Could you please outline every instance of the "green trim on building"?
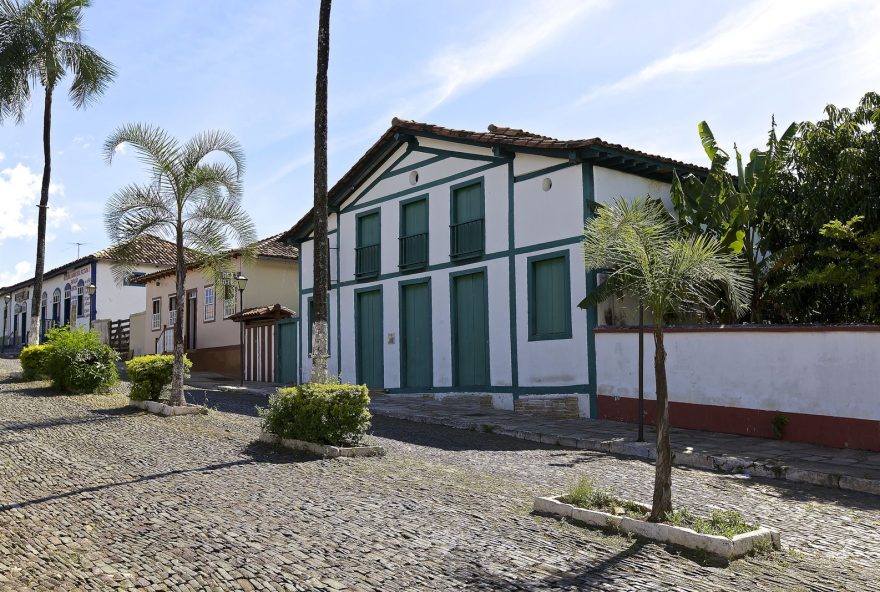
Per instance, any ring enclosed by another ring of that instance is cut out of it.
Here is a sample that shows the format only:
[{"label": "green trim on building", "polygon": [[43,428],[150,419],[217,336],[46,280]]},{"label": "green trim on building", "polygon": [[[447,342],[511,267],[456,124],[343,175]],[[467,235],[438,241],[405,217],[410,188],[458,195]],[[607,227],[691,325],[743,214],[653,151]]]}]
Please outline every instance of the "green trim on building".
[{"label": "green trim on building", "polygon": [[[583,242],[583,237],[579,234],[578,236],[525,246],[514,249],[513,255],[521,255]],[[424,272],[430,272],[459,267],[469,264],[484,262],[509,256],[511,254],[509,250],[505,250],[487,254],[482,257],[478,260],[466,262],[449,262],[431,265],[419,271]],[[395,278],[409,274],[398,272],[391,272],[393,273],[383,274],[370,280],[370,282],[377,282]],[[348,280],[332,286],[333,289],[338,286],[345,287],[366,283],[355,280]],[[314,292],[311,288],[303,290],[303,294],[308,294]]]},{"label": "green trim on building", "polygon": [[[589,385],[585,384],[576,385],[546,386],[521,386],[516,388],[509,386],[483,386],[475,388],[472,392],[477,393],[510,393],[516,398],[523,395],[570,394],[589,395]],[[385,389],[387,393],[392,394],[444,393],[455,393],[462,392],[462,388],[453,386],[436,386],[429,389],[391,388]]]},{"label": "green trim on building", "polygon": [[374,206],[407,195],[414,193],[421,192],[429,188],[448,183],[455,180],[480,173],[502,165],[505,161],[500,162],[493,162],[460,172],[437,180],[404,190],[361,204],[353,203],[342,210],[343,214],[356,210]]},{"label": "green trim on building", "polygon": [[[381,175],[384,180],[385,179],[400,175],[429,165],[444,159],[448,157],[441,155],[436,155],[413,164],[402,167],[398,169],[389,169]],[[410,152],[412,153],[425,153],[417,149]]]},{"label": "green trim on building", "polygon": [[[528,306],[528,341],[555,340],[572,339],[572,334],[570,264],[570,250],[558,251],[527,257],[527,284]],[[564,268],[562,292],[565,296],[564,313],[564,323],[565,327],[562,331],[553,333],[539,333],[537,325],[537,293],[538,285],[535,279],[534,264],[545,260],[562,259]]]},{"label": "green trim on building", "polygon": [[514,169],[513,159],[508,164],[508,262],[509,292],[509,326],[511,369],[511,381],[514,388],[518,387],[519,378],[518,373],[518,339],[516,318],[517,314],[517,302],[515,252],[515,214]]},{"label": "green trim on building", "polygon": [[545,175],[580,164],[577,160],[574,162],[569,162],[561,163],[537,170],[529,173],[525,173],[514,177],[512,182],[517,183]]},{"label": "green trim on building", "polygon": [[[510,159],[505,157],[484,155],[467,152],[433,148],[419,145],[414,151],[445,157],[461,159],[493,162],[497,164],[503,164]],[[455,143],[458,141],[447,138],[446,142]]]},{"label": "green trim on building", "polygon": [[358,310],[359,306],[359,302],[358,295],[364,293],[379,292],[380,305],[379,310],[380,340],[379,356],[382,362],[381,364],[382,388],[384,387],[384,291],[382,283],[368,287],[353,289],[354,323],[354,340],[355,344],[354,351],[355,370],[356,380],[357,384],[365,384],[360,375],[358,348],[360,315]]},{"label": "green trim on building", "polygon": [[[372,209],[356,214],[355,219],[355,247],[358,248],[374,246],[378,246],[377,266],[375,274],[369,274],[363,273],[359,275],[357,267],[357,251],[355,251],[355,273],[356,281],[360,282],[367,281],[372,281],[381,275],[382,240],[381,227],[382,218],[380,206]],[[364,244],[361,229],[361,219],[375,216],[377,221],[377,243]]]},{"label": "green trim on building", "polygon": [[[595,347],[595,329],[598,323],[597,307],[593,306],[587,310],[587,338],[588,360],[587,358],[590,401],[590,418],[598,418],[597,379],[596,352]],[[592,163],[586,162],[582,166],[583,216],[585,221],[593,216],[596,205],[595,198],[594,171]],[[597,272],[585,272],[586,280],[586,293],[590,293],[597,287]]]}]

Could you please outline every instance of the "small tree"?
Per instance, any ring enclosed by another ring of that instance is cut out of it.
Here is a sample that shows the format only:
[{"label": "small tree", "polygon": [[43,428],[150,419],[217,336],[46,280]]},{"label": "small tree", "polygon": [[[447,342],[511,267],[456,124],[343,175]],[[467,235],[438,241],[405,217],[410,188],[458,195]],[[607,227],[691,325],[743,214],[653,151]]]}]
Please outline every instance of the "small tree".
[{"label": "small tree", "polygon": [[0,0],[0,121],[13,116],[21,124],[30,101],[32,90],[38,83],[43,87],[43,150],[44,160],[38,218],[36,261],[31,303],[31,322],[28,340],[30,345],[39,344],[47,218],[51,171],[51,133],[53,93],[67,73],[73,75],[68,95],[75,107],[83,108],[101,96],[115,76],[114,66],[89,46],[81,43],[83,10],[91,5],[89,0],[31,0],[24,2],[13,0]]},{"label": "small tree", "polygon": [[672,510],[671,478],[672,454],[670,442],[664,325],[670,315],[699,311],[712,303],[719,289],[725,290],[730,303],[738,311],[746,310],[750,294],[748,270],[737,255],[733,254],[717,237],[706,235],[683,237],[674,220],[659,201],[647,197],[635,200],[631,205],[621,197],[611,204],[600,206],[595,217],[588,220],[585,226],[583,247],[587,271],[609,271],[609,278],[579,304],[583,308],[594,306],[619,292],[636,296],[652,314],[655,357],[657,455],[651,521],[659,521]]},{"label": "small tree", "polygon": [[[185,405],[183,386],[185,373],[183,328],[184,308],[184,292],[189,254],[195,267],[207,270],[218,282],[230,259],[230,241],[238,244],[248,254],[246,246],[256,241],[255,226],[241,204],[242,187],[240,179],[244,166],[243,150],[237,140],[227,132],[211,131],[198,134],[183,145],[161,128],[139,124],[130,124],[117,129],[104,143],[105,160],[110,164],[118,147],[123,144],[130,145],[150,170],[151,181],[146,184],[131,184],[118,191],[106,204],[105,223],[108,234],[115,247],[115,269],[119,280],[131,274],[136,244],[142,236],[150,234],[168,238],[176,243],[176,317],[174,327],[174,365],[169,405]],[[230,163],[206,162],[207,157],[215,153],[226,155]]]}]

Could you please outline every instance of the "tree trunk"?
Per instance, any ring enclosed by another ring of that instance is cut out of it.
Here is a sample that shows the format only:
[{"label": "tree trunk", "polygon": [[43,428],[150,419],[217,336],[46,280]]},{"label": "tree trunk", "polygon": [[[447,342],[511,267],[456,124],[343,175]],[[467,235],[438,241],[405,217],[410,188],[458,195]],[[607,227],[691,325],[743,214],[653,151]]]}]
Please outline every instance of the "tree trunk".
[{"label": "tree trunk", "polygon": [[181,406],[186,404],[184,393],[184,380],[185,376],[184,357],[184,337],[183,328],[185,305],[185,294],[186,262],[184,254],[183,233],[182,221],[178,220],[176,243],[176,316],[173,330],[174,334],[174,359],[171,389],[169,404],[175,406]]},{"label": "tree trunk", "polygon": [[312,345],[312,372],[311,381],[316,382],[325,382],[328,378],[328,353],[329,249],[327,229],[328,207],[327,184],[327,106],[331,0],[321,0],[319,18],[316,87],[314,147],[314,206],[313,210],[314,232],[313,294]]},{"label": "tree trunk", "polygon": [[28,345],[38,345],[41,337],[41,315],[43,284],[43,277],[45,261],[45,248],[47,217],[51,171],[51,115],[53,87],[49,84],[45,89],[43,135],[44,167],[41,188],[41,196],[38,208],[38,220],[37,243],[34,277],[31,298],[31,308],[30,331],[28,335]]},{"label": "tree trunk", "polygon": [[671,473],[672,465],[672,453],[670,441],[670,431],[668,409],[668,392],[665,363],[666,355],[663,339],[663,329],[659,322],[654,331],[655,351],[656,414],[656,425],[657,437],[656,448],[657,456],[655,468],[655,478],[652,509],[649,520],[653,522],[659,522],[665,514],[672,511]]}]

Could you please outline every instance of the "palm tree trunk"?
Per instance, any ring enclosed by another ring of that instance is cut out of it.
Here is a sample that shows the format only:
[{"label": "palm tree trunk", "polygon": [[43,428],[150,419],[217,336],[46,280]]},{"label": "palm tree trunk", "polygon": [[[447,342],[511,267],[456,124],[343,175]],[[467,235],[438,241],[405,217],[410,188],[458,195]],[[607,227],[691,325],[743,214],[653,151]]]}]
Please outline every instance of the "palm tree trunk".
[{"label": "palm tree trunk", "polygon": [[[169,404],[175,406],[181,406],[186,404],[184,393],[184,378],[185,373],[184,362],[184,339],[183,328],[185,304],[186,261],[184,256],[183,233],[182,222],[178,221],[176,244],[176,316],[174,326],[174,359],[171,389]],[[192,311],[194,315],[197,311]]]},{"label": "palm tree trunk", "polygon": [[316,87],[314,147],[314,201],[313,216],[314,222],[313,307],[312,332],[313,337],[312,352],[312,372],[311,381],[316,382],[325,382],[328,377],[328,319],[329,249],[327,229],[328,206],[327,187],[327,109],[330,19],[331,0],[321,0],[319,18]]},{"label": "palm tree trunk", "polygon": [[43,276],[45,261],[45,247],[48,203],[51,172],[51,115],[53,87],[49,85],[45,87],[43,133],[44,167],[41,188],[41,196],[38,208],[38,221],[37,244],[34,278],[31,299],[31,308],[30,331],[28,335],[28,345],[37,345],[40,341],[40,325],[43,285]]},{"label": "palm tree trunk", "polygon": [[656,325],[654,330],[655,352],[656,413],[656,423],[657,437],[656,448],[657,456],[655,468],[655,478],[652,509],[649,521],[659,522],[665,514],[672,511],[671,471],[672,467],[672,454],[670,440],[670,430],[668,410],[668,390],[666,372],[666,355],[663,338],[663,329],[655,316]]}]

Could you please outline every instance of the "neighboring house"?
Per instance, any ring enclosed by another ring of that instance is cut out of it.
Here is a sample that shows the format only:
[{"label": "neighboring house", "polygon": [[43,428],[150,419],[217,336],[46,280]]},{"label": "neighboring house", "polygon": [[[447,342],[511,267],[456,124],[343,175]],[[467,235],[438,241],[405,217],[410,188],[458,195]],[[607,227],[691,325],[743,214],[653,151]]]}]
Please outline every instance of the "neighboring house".
[{"label": "neighboring house", "polygon": [[[143,286],[129,282],[118,283],[113,271],[114,251],[110,248],[82,257],[44,273],[41,318],[42,333],[56,325],[70,325],[88,328],[97,318],[113,321],[127,319],[133,314],[144,309]],[[27,334],[30,329],[31,305],[33,278],[8,287],[0,288],[0,309],[2,313],[2,332],[11,346],[18,347],[27,342]],[[134,277],[153,272],[174,263],[175,244],[149,235],[137,241],[132,256],[134,263]]]},{"label": "neighboring house", "polygon": [[[467,392],[491,394],[494,405],[505,408],[552,400],[555,394],[578,402],[581,415],[597,416],[596,359],[594,341],[597,313],[580,311],[576,305],[597,281],[595,275],[584,272],[581,247],[583,227],[597,203],[649,194],[668,203],[672,170],[704,176],[706,169],[596,139],[564,141],[509,128],[490,126],[488,132],[469,132],[395,119],[391,127],[329,192],[330,290],[330,371],[346,379],[390,392]],[[307,215],[282,237],[301,249],[301,299],[299,306],[311,318],[313,242],[311,213]],[[300,323],[298,373],[301,381],[310,376],[310,321]]]},{"label": "neighboring house", "polygon": [[[185,285],[184,340],[188,357],[193,363],[193,370],[214,372],[231,377],[238,377],[240,372],[240,324],[231,318],[241,310],[238,290],[215,285],[212,278],[204,271],[191,267],[187,274]],[[238,253],[233,255],[236,273],[241,272],[248,280],[244,294],[244,303],[247,309],[278,306],[290,313],[279,313],[279,319],[295,316],[299,290],[297,249],[281,242],[277,235],[252,244],[253,260],[243,260]],[[131,331],[142,335],[145,342],[135,349],[148,354],[173,351],[173,329],[176,305],[176,281],[174,268],[168,268],[137,278],[137,282],[146,287],[142,306],[147,306],[144,317],[136,317],[143,325],[143,329]],[[272,382],[275,378],[267,371],[258,373],[260,380]],[[246,318],[246,323],[266,320],[252,315]],[[270,344],[266,336],[266,347],[274,346],[274,339]],[[261,360],[268,358],[260,348]],[[269,316],[274,318],[274,310]]]}]

